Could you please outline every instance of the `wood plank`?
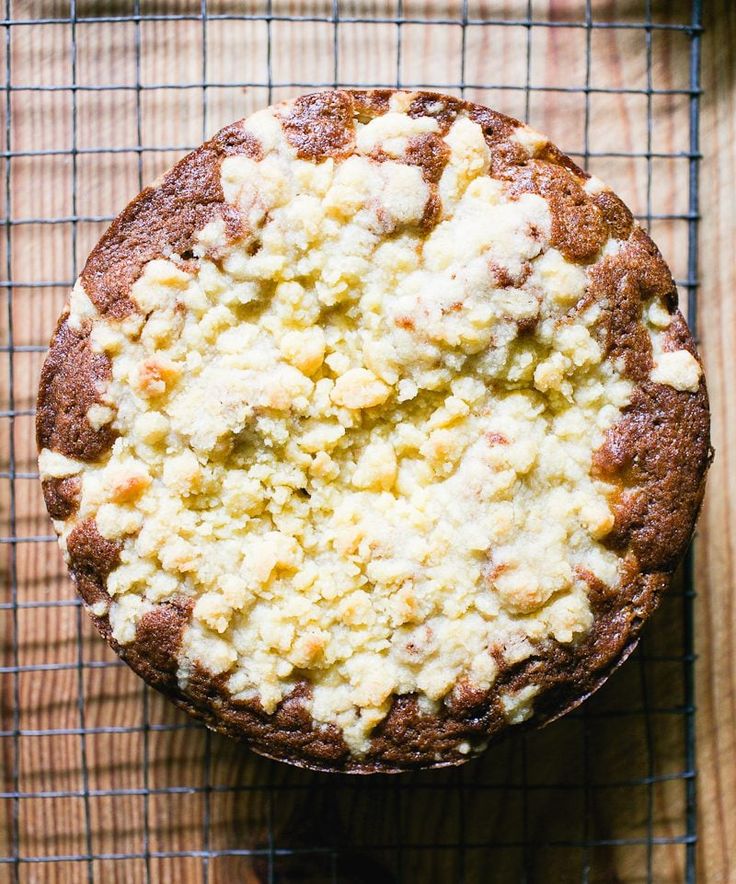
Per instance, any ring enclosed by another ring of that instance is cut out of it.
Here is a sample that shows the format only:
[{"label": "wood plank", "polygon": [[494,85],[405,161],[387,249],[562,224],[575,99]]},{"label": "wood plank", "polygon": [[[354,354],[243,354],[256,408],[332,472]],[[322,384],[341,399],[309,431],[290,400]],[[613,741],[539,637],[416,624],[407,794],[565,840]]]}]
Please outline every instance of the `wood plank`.
[{"label": "wood plank", "polygon": [[705,358],[713,419],[713,443],[716,450],[698,540],[697,669],[699,804],[699,865],[701,880],[721,884],[736,881],[736,858],[732,847],[736,823],[736,571],[736,450],[733,439],[736,428],[736,401],[732,358],[736,333],[736,266],[732,249],[736,232],[736,205],[731,195],[736,174],[736,7],[728,0],[715,0],[708,5],[703,60],[704,105],[702,123],[702,148],[703,152],[701,200],[701,294],[700,331]]}]

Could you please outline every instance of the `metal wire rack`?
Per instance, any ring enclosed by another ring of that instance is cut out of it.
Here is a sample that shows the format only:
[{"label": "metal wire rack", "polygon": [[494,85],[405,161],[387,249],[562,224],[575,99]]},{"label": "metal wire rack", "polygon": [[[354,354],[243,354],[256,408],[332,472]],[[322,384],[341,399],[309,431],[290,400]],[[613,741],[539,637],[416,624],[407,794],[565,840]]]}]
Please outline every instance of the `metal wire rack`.
[{"label": "metal wire rack", "polygon": [[615,187],[651,230],[677,275],[691,325],[696,323],[701,8],[699,1],[659,4],[649,0],[562,3],[554,0],[241,0],[5,0],[0,66],[4,67],[2,146],[3,189],[2,356],[0,546],[5,589],[0,605],[0,881],[374,882],[695,881],[696,842],[692,609],[694,596],[690,563],[648,630],[638,655],[583,709],[542,732],[509,741],[461,770],[359,780],[301,772],[258,759],[186,719],[142,684],[94,637],[68,583],[43,511],[35,467],[32,421],[38,371],[55,318],[84,256],[114,214],[145,183],[216,128],[266,103],[313,87],[420,85],[467,96],[528,120]]}]

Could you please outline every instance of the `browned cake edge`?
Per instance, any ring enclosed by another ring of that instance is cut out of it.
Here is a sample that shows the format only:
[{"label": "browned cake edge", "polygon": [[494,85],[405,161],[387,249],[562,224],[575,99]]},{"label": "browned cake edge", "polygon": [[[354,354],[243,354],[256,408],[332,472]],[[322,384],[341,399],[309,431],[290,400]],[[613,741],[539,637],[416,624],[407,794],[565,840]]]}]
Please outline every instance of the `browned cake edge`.
[{"label": "browned cake edge", "polygon": [[[311,769],[360,773],[389,772],[462,763],[509,728],[499,697],[531,684],[540,685],[533,717],[524,727],[543,725],[567,713],[594,692],[635,649],[642,626],[657,605],[692,535],[711,458],[708,399],[704,379],[694,394],[650,382],[651,344],[641,321],[642,301],[663,297],[675,318],[664,335],[670,350],[685,348],[697,356],[691,334],[676,308],[677,293],[669,271],[657,249],[618,198],[609,191],[590,196],[581,187],[588,175],[550,144],[529,160],[511,135],[519,122],[483,107],[426,91],[416,95],[409,113],[435,115],[444,134],[462,108],[481,126],[492,153],[491,174],[506,181],[514,193],[536,192],[548,199],[552,215],[552,242],[571,262],[591,263],[610,234],[626,241],[619,253],[594,265],[587,300],[597,299],[605,309],[603,346],[635,384],[633,399],[594,457],[594,470],[622,488],[609,543],[626,555],[622,584],[611,589],[585,573],[595,622],[588,636],[574,647],[547,641],[535,656],[511,667],[498,654],[499,677],[490,692],[482,693],[459,684],[436,716],[421,714],[414,696],[397,697],[386,719],[374,730],[369,753],[363,758],[352,757],[337,728],[314,724],[303,701],[309,685],[301,685],[268,716],[256,702],[233,701],[223,678],[195,669],[184,692],[177,681],[177,653],[193,604],[184,597],[160,604],[139,621],[135,642],[121,647],[112,637],[107,617],[90,616],[110,645],[140,676],[210,728],[243,741],[257,753]],[[235,122],[181,161],[155,185],[144,190],[115,220],[90,255],[81,276],[85,291],[102,315],[119,319],[136,309],[128,294],[146,263],[172,249],[184,258],[190,257],[194,235],[216,212],[224,216],[233,239],[241,232],[238,213],[225,203],[219,180],[221,159],[236,152],[258,158],[261,146]],[[115,439],[108,426],[96,431],[85,420],[86,411],[99,397],[111,369],[107,358],[91,351],[88,326],[75,330],[66,323],[67,309],[59,321],[40,379],[37,422],[37,445],[89,462],[103,458]],[[298,99],[282,113],[286,135],[303,158],[342,157],[353,148],[353,115],[376,115],[387,111],[391,90],[318,93]],[[119,546],[101,537],[92,519],[77,525],[68,538],[69,566],[78,591],[87,606],[106,598],[106,577],[118,564]],[[79,481],[75,478],[44,481],[44,496],[52,518],[66,520],[76,512]],[[431,141],[413,147],[428,183],[440,177],[442,158]],[[470,744],[471,756],[459,752],[461,742]]]}]

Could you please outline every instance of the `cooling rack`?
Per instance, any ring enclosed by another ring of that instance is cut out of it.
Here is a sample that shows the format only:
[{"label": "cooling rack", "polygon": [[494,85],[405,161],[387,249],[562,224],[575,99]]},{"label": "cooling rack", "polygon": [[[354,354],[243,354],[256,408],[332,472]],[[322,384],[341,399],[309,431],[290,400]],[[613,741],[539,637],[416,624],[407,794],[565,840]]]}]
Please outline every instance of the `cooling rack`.
[{"label": "cooling rack", "polygon": [[0,881],[129,882],[532,882],[603,881],[694,882],[696,844],[692,611],[694,595],[690,562],[648,628],[637,655],[583,708],[543,731],[508,741],[462,769],[363,780],[301,772],[260,759],[193,723],[137,680],[96,636],[75,599],[44,513],[34,459],[33,412],[38,373],[53,325],[81,262],[114,214],[146,183],[217,128],[267,103],[313,87],[420,85],[466,96],[531,122],[623,196],[657,241],[675,273],[692,327],[696,322],[701,8],[697,2],[510,0],[496,2],[393,0],[270,0],[106,0],[5,0],[0,43],[2,138],[2,277],[0,445],[0,550],[5,587],[0,601]]}]

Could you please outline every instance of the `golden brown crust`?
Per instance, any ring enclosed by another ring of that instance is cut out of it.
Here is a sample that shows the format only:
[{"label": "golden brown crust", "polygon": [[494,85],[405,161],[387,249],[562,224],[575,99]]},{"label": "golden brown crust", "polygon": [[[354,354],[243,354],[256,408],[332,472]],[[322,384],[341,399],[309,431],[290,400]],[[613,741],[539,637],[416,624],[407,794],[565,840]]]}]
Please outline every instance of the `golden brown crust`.
[{"label": "golden brown crust", "polygon": [[145,651],[145,659],[152,670],[166,675],[176,683],[177,661],[183,630],[189,621],[193,605],[192,599],[179,597],[164,602],[142,616],[136,627],[136,646],[139,652]]},{"label": "golden brown crust", "polygon": [[484,138],[491,151],[491,174],[499,178],[510,167],[516,166],[524,163],[527,156],[521,144],[510,137],[519,125],[519,121],[482,106],[473,104],[468,107],[469,118],[479,125],[483,132]]},{"label": "golden brown crust", "polygon": [[520,166],[509,167],[504,177],[510,180],[512,193],[519,194],[527,192],[540,195],[548,201],[552,216],[552,243],[568,260],[579,263],[587,263],[594,260],[611,233],[601,210],[586,193],[580,183],[567,167],[551,161],[533,159]]},{"label": "golden brown crust", "polygon": [[390,99],[394,92],[392,89],[372,89],[370,90],[351,90],[349,94],[352,96],[356,118],[362,121],[368,121],[374,117],[388,112],[389,108]]},{"label": "golden brown crust", "polygon": [[[620,481],[624,489],[615,508],[615,526],[607,541],[616,548],[630,550],[636,555],[638,566],[643,572],[672,571],[684,553],[692,533],[704,490],[703,478],[712,457],[709,440],[709,416],[707,395],[703,386],[697,393],[681,393],[667,386],[646,382],[636,389],[632,403],[623,411],[623,417],[607,434],[605,443],[595,454],[594,465],[604,477]],[[694,470],[693,465],[699,466],[700,472]]]},{"label": "golden brown crust", "polygon": [[69,568],[79,593],[88,605],[93,605],[98,602],[106,602],[109,598],[106,592],[106,582],[108,575],[120,564],[121,543],[107,540],[101,536],[93,519],[87,519],[77,524],[67,539],[67,551]]},{"label": "golden brown crust", "polygon": [[[462,109],[480,126],[491,151],[491,174],[506,180],[516,193],[536,192],[549,200],[554,245],[569,259],[589,265],[590,285],[583,307],[596,300],[604,312],[603,343],[606,353],[637,386],[631,402],[594,457],[594,470],[621,489],[611,541],[625,556],[625,575],[613,590],[585,573],[595,624],[585,639],[573,646],[549,641],[537,647],[534,656],[515,666],[502,665],[498,679],[488,694],[459,684],[436,715],[423,714],[414,696],[396,697],[389,714],[374,732],[370,752],[363,758],[352,757],[336,727],[315,725],[304,704],[310,687],[303,683],[268,716],[257,701],[239,702],[230,697],[224,682],[195,667],[181,688],[178,657],[182,636],[191,616],[192,601],[183,596],[160,604],[139,621],[135,642],[121,647],[112,637],[107,615],[92,615],[101,633],[138,674],[208,726],[243,741],[259,753],[313,769],[365,773],[459,764],[469,757],[458,748],[466,742],[474,751],[509,730],[499,697],[532,684],[540,686],[530,726],[543,724],[567,712],[596,690],[636,647],[642,625],[655,608],[692,533],[711,456],[707,392],[702,379],[697,393],[683,392],[651,382],[652,344],[641,320],[643,302],[661,296],[675,316],[665,336],[665,348],[696,350],[688,329],[676,309],[676,291],[669,271],[648,235],[633,225],[631,214],[618,197],[606,191],[591,195],[583,187],[587,175],[549,143],[531,160],[513,134],[519,123],[492,110],[433,93],[415,95],[408,113],[434,116],[444,134]],[[90,256],[82,276],[85,290],[101,314],[120,318],[134,309],[129,290],[146,262],[170,250],[188,257],[194,233],[219,212],[234,235],[242,222],[224,203],[218,177],[222,157],[235,152],[258,156],[259,146],[235,123],[179,163],[158,186],[145,190],[113,224]],[[95,432],[85,419],[89,406],[99,401],[101,385],[109,375],[109,362],[89,349],[89,330],[73,331],[62,318],[43,372],[39,396],[38,445],[87,461],[102,457],[114,440],[109,427]],[[388,111],[391,90],[321,93],[298,99],[281,120],[299,156],[317,161],[349,154],[354,143],[353,115],[364,118]],[[102,537],[91,519],[76,525],[67,540],[70,568],[79,592],[88,605],[107,601],[106,578],[119,562],[120,546]],[[426,181],[435,188],[447,158],[443,141],[429,134],[411,142],[406,160],[421,167]],[[48,480],[43,489],[53,518],[67,519],[75,512],[78,487],[74,480]],[[618,253],[601,259],[599,250],[610,236],[624,242]]]},{"label": "golden brown crust", "polygon": [[85,461],[97,460],[109,450],[116,436],[109,423],[96,430],[87,419],[87,412],[90,407],[101,403],[101,397],[111,372],[109,359],[105,355],[92,352],[89,339],[90,328],[88,323],[80,329],[73,329],[64,314],[58,324],[41,373],[36,424],[37,441],[39,449],[47,448],[73,458]]},{"label": "golden brown crust", "polygon": [[66,520],[77,512],[81,487],[81,480],[77,475],[63,478],[52,478],[43,480],[42,489],[47,510],[52,519],[59,520]]},{"label": "golden brown crust", "polygon": [[409,117],[432,117],[437,121],[440,134],[445,136],[460,112],[467,106],[459,99],[430,92],[420,92],[415,95],[409,107],[408,113]]},{"label": "golden brown crust", "polygon": [[355,131],[353,119],[353,100],[349,93],[336,91],[328,93],[315,93],[298,98],[290,105],[289,110],[282,118],[282,123],[287,140],[292,144],[300,158],[311,159],[320,159],[328,157],[347,157],[354,148]]},{"label": "golden brown crust", "polygon": [[613,237],[620,240],[627,240],[634,225],[633,216],[627,206],[614,194],[610,191],[602,191],[592,197],[592,201],[600,209]]},{"label": "golden brown crust", "polygon": [[230,232],[236,234],[242,221],[239,216],[224,200],[219,175],[220,163],[224,157],[234,154],[245,154],[257,160],[261,153],[261,147],[255,139],[244,131],[238,122],[218,132],[214,138],[176,164],[159,184],[145,189],[113,222],[91,253],[81,274],[81,280],[86,293],[102,315],[119,319],[136,310],[129,291],[147,262],[172,252],[184,256],[191,250],[195,233],[217,214],[222,216]]}]

